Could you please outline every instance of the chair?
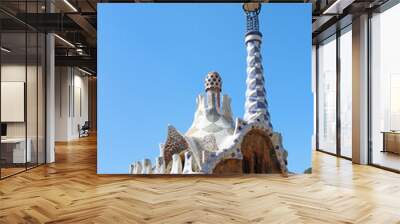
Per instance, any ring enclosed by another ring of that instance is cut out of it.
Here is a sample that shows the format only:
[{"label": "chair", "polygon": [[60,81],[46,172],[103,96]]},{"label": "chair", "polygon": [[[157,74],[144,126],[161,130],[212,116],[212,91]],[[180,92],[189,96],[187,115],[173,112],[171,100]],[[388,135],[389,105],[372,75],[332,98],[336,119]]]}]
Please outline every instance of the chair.
[{"label": "chair", "polygon": [[79,134],[79,138],[83,137],[87,137],[89,134],[90,124],[89,126],[89,121],[85,121],[85,122],[82,126],[78,125]]}]

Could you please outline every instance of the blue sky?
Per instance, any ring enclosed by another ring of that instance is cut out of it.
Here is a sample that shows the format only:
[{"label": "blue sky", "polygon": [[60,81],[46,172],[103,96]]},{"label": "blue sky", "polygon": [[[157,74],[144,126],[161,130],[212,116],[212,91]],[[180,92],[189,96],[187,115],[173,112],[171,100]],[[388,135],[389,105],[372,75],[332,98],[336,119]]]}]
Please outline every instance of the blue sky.
[{"label": "blue sky", "polygon": [[[159,153],[158,144],[165,141],[168,124],[172,124],[183,133],[189,128],[192,122],[196,104],[195,100],[197,95],[204,92],[203,83],[205,75],[210,71],[219,71],[223,81],[223,92],[231,96],[234,117],[243,117],[244,111],[246,68],[246,50],[244,45],[245,19],[241,4],[98,4],[98,174],[111,174],[128,173],[129,164],[149,157],[153,162]],[[263,4],[260,16],[260,30],[263,34],[262,51],[268,103],[274,130],[282,133],[284,146],[289,152],[288,162],[290,171],[301,172],[311,166],[311,138],[313,126],[313,104],[311,88],[311,4]]]}]

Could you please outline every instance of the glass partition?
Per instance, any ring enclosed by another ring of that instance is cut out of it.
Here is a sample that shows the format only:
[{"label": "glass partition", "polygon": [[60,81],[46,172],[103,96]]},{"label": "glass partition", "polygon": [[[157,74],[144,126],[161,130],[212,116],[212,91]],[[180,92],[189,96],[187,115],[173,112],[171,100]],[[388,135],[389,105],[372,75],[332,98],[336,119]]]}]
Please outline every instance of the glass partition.
[{"label": "glass partition", "polygon": [[0,149],[1,151],[1,174],[3,178],[25,170],[26,168],[26,162],[31,162],[31,151],[27,150],[26,137],[26,89],[26,79],[27,69],[26,62],[27,58],[26,45],[26,32],[14,33],[1,33],[1,40],[2,53],[1,60],[1,107],[0,105],[2,133]]},{"label": "glass partition", "polygon": [[45,108],[46,104],[45,103],[46,95],[45,97],[46,92],[45,90],[46,86],[45,81],[46,81],[45,76],[45,69],[46,61],[45,63],[46,58],[45,45],[46,43],[45,34],[41,33],[38,33],[38,61],[37,68],[38,72],[37,77],[37,104],[38,102],[37,109],[37,127],[38,131],[37,136],[37,149],[38,147],[37,153],[38,153],[37,157],[37,161],[39,165],[45,163],[46,156],[45,153],[45,146],[46,148],[45,141],[45,113],[46,115]]},{"label": "glass partition", "polygon": [[352,156],[352,34],[351,25],[341,31],[340,42],[340,94],[340,155],[349,158],[353,157]]},{"label": "glass partition", "polygon": [[[45,163],[45,77],[45,61],[46,57],[45,48],[46,41],[45,34],[26,24],[13,18],[10,14],[5,14],[0,11],[0,45],[1,49],[0,60],[0,94],[0,112],[1,133],[0,156],[0,177],[1,179],[39,165]],[[15,9],[15,13],[39,13],[43,12],[44,1],[12,1],[5,2],[1,1],[0,7],[6,7],[9,9]]]},{"label": "glass partition", "polygon": [[27,89],[26,109],[27,117],[27,150],[30,151],[30,160],[27,164],[27,168],[33,167],[37,165],[38,155],[38,143],[37,139],[38,129],[37,119],[38,115],[38,100],[37,102],[38,94],[38,87],[37,89],[38,79],[38,47],[37,49],[38,41],[38,36],[36,32],[27,32],[27,79],[26,83]]},{"label": "glass partition", "polygon": [[400,171],[400,65],[399,61],[400,55],[400,35],[398,23],[400,20],[400,3],[384,12],[373,16],[371,20],[372,57],[371,90],[371,133],[372,147],[371,162],[376,165]]},{"label": "glass partition", "polygon": [[318,113],[318,149],[327,152],[336,154],[336,75],[336,36],[334,35],[319,45],[318,50]]}]

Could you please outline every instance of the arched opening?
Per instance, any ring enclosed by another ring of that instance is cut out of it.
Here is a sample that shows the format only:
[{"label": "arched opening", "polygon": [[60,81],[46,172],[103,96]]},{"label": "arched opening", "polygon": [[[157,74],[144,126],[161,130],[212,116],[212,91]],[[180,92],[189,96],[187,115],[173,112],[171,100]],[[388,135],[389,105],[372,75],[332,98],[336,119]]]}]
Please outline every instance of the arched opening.
[{"label": "arched opening", "polygon": [[257,130],[251,130],[244,138],[241,147],[243,157],[242,164],[242,173],[280,173],[280,166],[275,153],[272,143],[270,139],[263,131]]},{"label": "arched opening", "polygon": [[242,161],[238,159],[227,159],[218,163],[215,167],[213,171],[213,174],[241,174],[242,172]]}]

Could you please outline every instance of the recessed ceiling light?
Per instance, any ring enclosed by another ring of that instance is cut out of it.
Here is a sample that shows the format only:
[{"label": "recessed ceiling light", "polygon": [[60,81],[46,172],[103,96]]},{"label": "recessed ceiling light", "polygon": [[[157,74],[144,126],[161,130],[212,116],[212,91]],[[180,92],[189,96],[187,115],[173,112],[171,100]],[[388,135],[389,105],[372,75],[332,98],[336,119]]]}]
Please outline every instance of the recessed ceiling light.
[{"label": "recessed ceiling light", "polygon": [[56,34],[53,35],[63,42],[73,48],[75,48],[75,45],[68,41],[62,37]]},{"label": "recessed ceiling light", "polygon": [[337,0],[332,4],[322,13],[323,15],[330,14],[342,14],[344,9],[346,8],[354,2],[356,0]]},{"label": "recessed ceiling light", "polygon": [[65,4],[67,4],[74,12],[78,12],[78,10],[67,0],[63,0]]},{"label": "recessed ceiling light", "polygon": [[8,53],[9,53],[11,52],[12,51],[4,47],[1,47],[1,51]]},{"label": "recessed ceiling light", "polygon": [[93,74],[85,70],[78,67],[78,70],[84,73],[85,74],[89,75],[90,76],[94,75]]}]

